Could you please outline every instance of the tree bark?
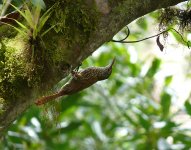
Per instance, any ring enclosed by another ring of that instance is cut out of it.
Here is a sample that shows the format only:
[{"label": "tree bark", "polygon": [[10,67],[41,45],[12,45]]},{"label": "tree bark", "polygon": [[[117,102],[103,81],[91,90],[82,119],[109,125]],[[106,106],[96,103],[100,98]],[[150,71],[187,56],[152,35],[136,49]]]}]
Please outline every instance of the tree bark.
[{"label": "tree bark", "polygon": [[[134,20],[146,14],[158,9],[163,8],[177,4],[186,0],[183,0],[123,0],[85,0],[81,2],[70,2],[60,0],[59,5],[56,5],[54,9],[55,11],[47,23],[47,27],[59,22],[57,29],[50,31],[46,36],[41,39],[38,39],[35,49],[36,53],[35,57],[37,62],[31,62],[31,58],[30,54],[31,46],[36,44],[31,42],[20,35],[15,33],[12,28],[2,25],[0,27],[0,61],[2,65],[0,64],[0,124],[0,137],[2,136],[4,131],[6,131],[11,123],[28,108],[34,103],[35,99],[47,91],[60,80],[68,75],[69,72],[76,67],[85,59],[89,56],[99,47],[106,42],[109,42],[116,33],[126,25],[130,23]],[[55,2],[55,0],[45,0],[47,7],[51,7]]]}]

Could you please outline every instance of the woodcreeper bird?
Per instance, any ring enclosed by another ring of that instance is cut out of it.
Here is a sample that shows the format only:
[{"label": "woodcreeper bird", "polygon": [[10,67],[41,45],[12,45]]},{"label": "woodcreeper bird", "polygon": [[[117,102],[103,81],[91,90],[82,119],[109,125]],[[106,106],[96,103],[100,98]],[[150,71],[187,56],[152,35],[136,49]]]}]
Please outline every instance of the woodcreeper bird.
[{"label": "woodcreeper bird", "polygon": [[76,93],[85,89],[92,85],[98,81],[99,81],[103,80],[108,79],[112,72],[112,67],[115,61],[115,57],[110,64],[104,67],[90,67],[83,70],[79,72],[73,71],[71,72],[72,76],[72,79],[61,88],[61,90],[53,94],[48,96],[43,96],[42,98],[36,99],[38,100],[34,103],[37,105],[42,105],[61,96],[66,95],[70,95]]}]

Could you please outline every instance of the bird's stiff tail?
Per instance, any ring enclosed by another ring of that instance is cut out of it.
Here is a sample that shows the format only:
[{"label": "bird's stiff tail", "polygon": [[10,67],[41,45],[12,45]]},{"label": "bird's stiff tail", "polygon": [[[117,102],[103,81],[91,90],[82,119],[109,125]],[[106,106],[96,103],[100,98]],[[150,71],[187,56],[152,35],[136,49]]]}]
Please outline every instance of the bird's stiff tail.
[{"label": "bird's stiff tail", "polygon": [[56,93],[48,96],[44,96],[39,99],[36,99],[38,100],[34,103],[39,106],[40,105],[42,105],[46,103],[59,97],[60,95],[60,93]]}]

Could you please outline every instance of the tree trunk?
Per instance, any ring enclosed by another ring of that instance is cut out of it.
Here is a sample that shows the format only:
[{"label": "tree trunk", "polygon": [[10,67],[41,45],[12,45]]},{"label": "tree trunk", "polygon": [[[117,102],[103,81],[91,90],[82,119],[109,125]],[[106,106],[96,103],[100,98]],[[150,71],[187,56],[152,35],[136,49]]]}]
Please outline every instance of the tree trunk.
[{"label": "tree trunk", "polygon": [[[56,27],[49,32],[43,37],[38,36],[36,40],[31,40],[30,36],[26,37],[18,33],[12,28],[6,25],[0,25],[0,137],[2,134],[15,119],[34,103],[35,99],[42,95],[61,79],[67,76],[71,69],[73,69],[78,66],[81,62],[89,56],[99,47],[105,42],[109,42],[116,33],[123,27],[139,17],[158,9],[170,6],[175,5],[186,0],[133,0],[91,0],[73,1],[61,0],[54,6],[54,10],[45,27],[46,28],[50,27],[56,24]],[[51,7],[55,2],[57,0],[45,0],[47,7]],[[18,20],[22,20],[21,16]]]}]

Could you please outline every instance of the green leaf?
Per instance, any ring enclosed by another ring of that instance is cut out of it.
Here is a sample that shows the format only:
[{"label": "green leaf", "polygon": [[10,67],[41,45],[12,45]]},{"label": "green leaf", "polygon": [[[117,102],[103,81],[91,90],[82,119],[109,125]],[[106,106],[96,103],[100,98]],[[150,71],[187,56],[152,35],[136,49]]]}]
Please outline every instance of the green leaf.
[{"label": "green leaf", "polygon": [[167,76],[165,79],[165,86],[167,86],[172,82],[173,76]]},{"label": "green leaf", "polygon": [[71,122],[68,126],[57,129],[51,133],[51,136],[53,136],[57,135],[61,133],[67,133],[77,129],[78,127],[82,125],[82,122],[78,121],[73,121],[75,122]]},{"label": "green leaf", "polygon": [[28,36],[28,34],[24,31],[10,24],[4,22],[2,23],[12,27],[17,31],[22,34],[26,36]]},{"label": "green leaf", "polygon": [[155,58],[152,63],[151,67],[149,69],[146,74],[147,77],[151,78],[155,75],[159,68],[161,63],[161,60],[157,58]]},{"label": "green leaf", "polygon": [[[40,17],[39,22],[38,29],[37,29],[39,33],[41,31],[47,21],[50,17],[50,16],[52,13],[52,8],[56,5],[54,5],[50,8]],[[57,25],[54,25],[52,26],[43,33],[42,36],[43,36],[53,28]]]},{"label": "green leaf", "polygon": [[45,10],[46,8],[46,6],[43,0],[31,0],[31,2],[34,6],[39,7],[41,7],[39,8]]},{"label": "green leaf", "polygon": [[128,114],[124,112],[122,112],[124,117],[126,118],[127,121],[128,119],[128,123],[129,121],[132,125],[137,126],[140,124],[135,121],[133,116],[131,116]]},{"label": "green leaf", "polygon": [[170,30],[170,34],[171,32],[172,34],[176,40],[180,43],[185,46],[189,46],[190,48],[191,44],[190,41],[189,43],[185,35],[183,38],[183,35],[179,35],[176,31],[172,30]]},{"label": "green leaf", "polygon": [[167,118],[169,114],[170,110],[171,102],[171,95],[165,92],[161,95],[161,101],[160,101],[162,109],[162,116],[163,118]]},{"label": "green leaf", "polygon": [[144,113],[144,115],[140,114],[138,116],[140,124],[145,130],[149,130],[150,126],[151,126],[149,118],[148,119],[146,115],[146,118]]},{"label": "green leaf", "polygon": [[[191,139],[190,135],[187,135],[186,132],[181,132],[177,133],[174,137],[174,141],[176,142],[180,142],[185,144],[185,146],[189,147],[188,150],[191,146],[191,141],[190,143]],[[187,148],[183,148],[186,150],[187,150]]]},{"label": "green leaf", "polygon": [[35,24],[33,15],[31,11],[30,10],[26,4],[25,8],[26,6],[26,10],[24,12],[25,17],[23,16],[27,22],[30,27],[30,28],[34,29],[34,25],[35,27],[34,23]]},{"label": "green leaf", "polygon": [[10,5],[22,15],[30,26],[31,27],[33,27],[33,22],[32,15],[28,7],[26,6],[27,9],[26,9],[24,14],[21,10],[20,12],[20,9],[19,9],[15,6],[11,4]]},{"label": "green leaf", "polygon": [[57,25],[53,25],[53,26],[46,30],[41,34],[42,37],[46,34]]},{"label": "green leaf", "polygon": [[34,8],[33,17],[34,27],[34,29],[35,31],[38,25],[41,11],[41,8],[38,6]]},{"label": "green leaf", "polygon": [[14,19],[13,19],[20,27],[27,31],[30,31],[25,25]]},{"label": "green leaf", "polygon": [[187,114],[189,114],[191,117],[191,104],[187,99],[184,104]]},{"label": "green leaf", "polygon": [[148,26],[148,23],[146,19],[142,18],[140,18],[140,20],[139,18],[137,22],[136,22],[139,27],[145,30],[147,30]]},{"label": "green leaf", "polygon": [[16,144],[21,144],[23,141],[24,140],[20,137],[23,135],[15,132],[11,132],[13,133],[9,134],[9,141],[10,141]]},{"label": "green leaf", "polygon": [[166,125],[162,128],[161,132],[164,133],[161,135],[166,136],[172,133],[174,128],[176,128],[181,124],[178,124],[172,121],[169,120],[165,121]]},{"label": "green leaf", "polygon": [[44,25],[49,18],[50,16],[50,14],[47,15],[42,18],[42,16],[39,21],[38,32],[40,32],[44,26]]}]

